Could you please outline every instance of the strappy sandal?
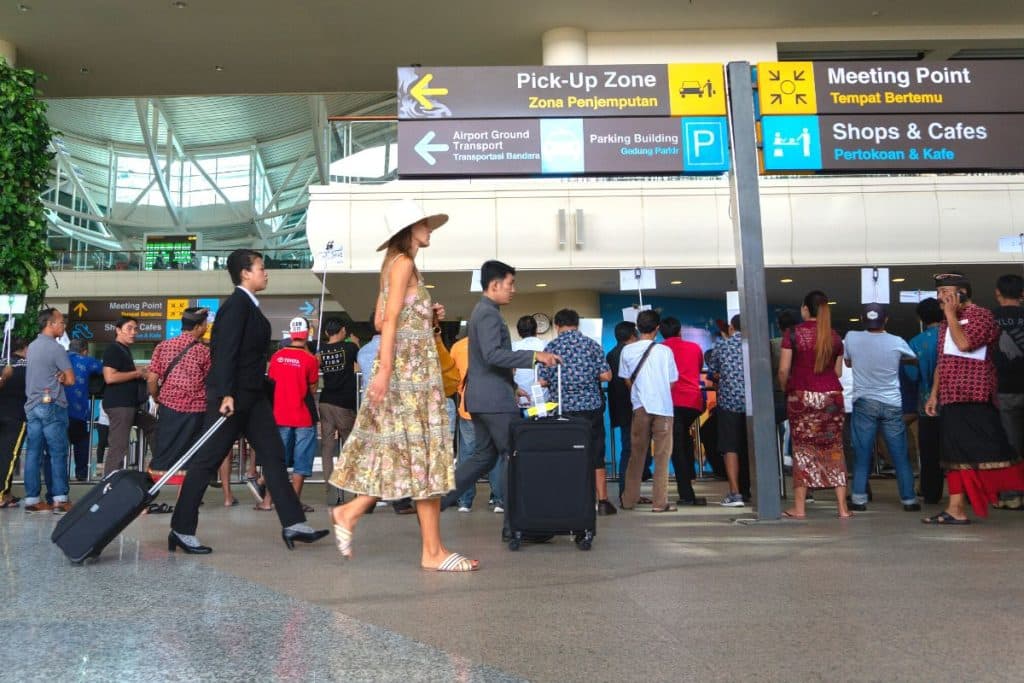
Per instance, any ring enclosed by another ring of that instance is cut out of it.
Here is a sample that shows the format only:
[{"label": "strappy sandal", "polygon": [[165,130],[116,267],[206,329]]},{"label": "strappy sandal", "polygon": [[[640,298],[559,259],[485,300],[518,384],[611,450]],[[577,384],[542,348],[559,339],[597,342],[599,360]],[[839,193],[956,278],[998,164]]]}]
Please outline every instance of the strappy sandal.
[{"label": "strappy sandal", "polygon": [[313,507],[307,504],[302,504],[302,511],[305,513],[311,513],[315,511]]},{"label": "strappy sandal", "polygon": [[430,571],[452,573],[458,573],[476,571],[479,567],[479,562],[470,559],[459,553],[452,553],[437,567],[421,567],[426,571]]},{"label": "strappy sandal", "polygon": [[653,506],[651,512],[655,513],[672,512],[679,510],[675,504],[668,504],[664,507],[659,508]]},{"label": "strappy sandal", "polygon": [[333,528],[336,541],[336,545],[342,557],[349,559],[352,555],[352,544],[353,535],[350,530],[338,524],[333,524]]},{"label": "strappy sandal", "polygon": [[947,512],[943,511],[933,516],[924,518],[921,521],[926,524],[935,525],[967,525],[971,523],[971,519],[957,519]]},{"label": "strappy sandal", "polygon": [[20,499],[14,496],[10,496],[4,498],[2,502],[0,502],[0,509],[13,508],[19,507],[19,503]]}]

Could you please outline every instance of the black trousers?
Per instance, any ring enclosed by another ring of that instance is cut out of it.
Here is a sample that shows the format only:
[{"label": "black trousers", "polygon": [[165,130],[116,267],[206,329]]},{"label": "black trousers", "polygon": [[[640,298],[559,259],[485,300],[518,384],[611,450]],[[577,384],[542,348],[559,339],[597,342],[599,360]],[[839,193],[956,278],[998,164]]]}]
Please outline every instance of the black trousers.
[{"label": "black trousers", "polygon": [[[456,469],[456,488],[443,498],[441,504],[441,510],[457,504],[459,497],[492,469],[499,461],[503,469],[501,497],[508,503],[507,490],[507,471],[508,459],[511,449],[511,424],[522,420],[517,412],[506,413],[474,413],[472,422],[474,427],[475,447],[472,456],[460,464]],[[507,528],[507,512],[504,526]]]},{"label": "black trousers", "polygon": [[689,431],[694,421],[703,412],[696,409],[676,406],[672,409],[674,413],[673,428],[673,443],[671,455],[671,460],[675,474],[679,500],[686,501],[692,501],[696,496],[691,482],[695,475],[694,462],[695,462],[694,443]]},{"label": "black trousers", "polygon": [[88,422],[73,418],[69,418],[68,431],[68,441],[72,448],[74,463],[75,478],[80,481],[87,479],[88,473],[89,451],[89,437]]},{"label": "black trousers", "polygon": [[26,421],[21,417],[13,419],[9,417],[0,417],[0,494],[5,494],[10,492],[12,482],[14,474],[17,469],[19,454],[26,437]]},{"label": "black trousers", "polygon": [[942,498],[944,483],[944,476],[940,463],[940,440],[941,416],[932,417],[920,414],[918,422],[918,445],[920,464],[920,493],[925,502],[931,504],[938,503]]},{"label": "black trousers", "polygon": [[[288,526],[306,521],[300,502],[291,485],[284,462],[284,448],[275,422],[271,405],[262,392],[238,392],[235,412],[197,453],[187,465],[187,473],[171,521],[171,529],[181,534],[194,535],[197,529],[199,507],[208,484],[229,450],[240,435],[244,435],[254,449],[257,464],[262,465],[264,478],[282,527]],[[220,400],[211,400],[208,404],[203,429],[204,433],[219,417]]]}]

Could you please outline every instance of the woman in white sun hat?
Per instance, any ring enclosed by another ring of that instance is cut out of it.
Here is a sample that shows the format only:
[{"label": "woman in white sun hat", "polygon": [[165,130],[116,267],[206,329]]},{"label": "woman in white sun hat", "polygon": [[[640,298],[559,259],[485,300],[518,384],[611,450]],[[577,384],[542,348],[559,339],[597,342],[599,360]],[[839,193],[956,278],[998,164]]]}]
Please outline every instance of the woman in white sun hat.
[{"label": "woman in white sun hat", "polygon": [[447,214],[427,215],[414,200],[399,200],[388,207],[386,238],[377,251],[386,250],[380,277],[380,287],[374,321],[381,334],[380,348],[365,400],[328,483],[357,495],[351,502],[330,509],[339,552],[348,559],[352,554],[352,534],[359,519],[381,499],[414,498],[422,537],[421,565],[425,570],[457,572],[477,570],[478,563],[446,548],[440,538],[440,498],[455,487],[452,451],[441,373],[434,338],[439,332],[438,323],[444,316],[444,307],[432,302],[414,262],[419,249],[429,247],[431,232],[448,221]]}]

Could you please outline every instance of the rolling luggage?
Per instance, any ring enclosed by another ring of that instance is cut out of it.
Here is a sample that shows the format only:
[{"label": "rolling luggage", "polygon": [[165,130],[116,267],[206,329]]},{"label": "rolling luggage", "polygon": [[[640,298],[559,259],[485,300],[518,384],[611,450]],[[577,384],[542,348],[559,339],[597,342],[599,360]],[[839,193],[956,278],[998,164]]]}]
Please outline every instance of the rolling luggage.
[{"label": "rolling luggage", "polygon": [[547,535],[572,535],[579,549],[590,550],[596,530],[596,505],[594,474],[590,451],[591,446],[590,425],[586,420],[561,416],[561,370],[558,366],[558,412],[556,416],[531,419],[513,425],[511,429],[512,449],[508,464],[506,509],[511,536],[508,544],[509,550],[518,550],[524,540]]},{"label": "rolling luggage", "polygon": [[147,508],[163,485],[186,464],[227,419],[222,415],[159,480],[151,485],[151,478],[147,473],[135,470],[124,469],[113,472],[101,480],[60,519],[51,536],[51,541],[56,544],[73,563],[78,564],[89,558],[97,558],[105,547]]}]

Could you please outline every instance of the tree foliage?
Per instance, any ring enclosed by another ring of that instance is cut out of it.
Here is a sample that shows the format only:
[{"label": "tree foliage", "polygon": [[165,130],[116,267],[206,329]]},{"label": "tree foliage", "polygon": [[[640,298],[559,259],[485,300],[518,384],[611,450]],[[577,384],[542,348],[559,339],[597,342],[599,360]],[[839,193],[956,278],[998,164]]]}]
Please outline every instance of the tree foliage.
[{"label": "tree foliage", "polygon": [[34,313],[42,304],[47,287],[45,278],[51,256],[47,241],[47,222],[40,195],[45,188],[53,155],[50,144],[53,133],[46,118],[46,104],[39,99],[36,85],[41,76],[30,70],[13,68],[0,56],[0,294],[20,293],[29,295],[26,315],[19,318],[15,334],[29,338],[36,334]]}]

